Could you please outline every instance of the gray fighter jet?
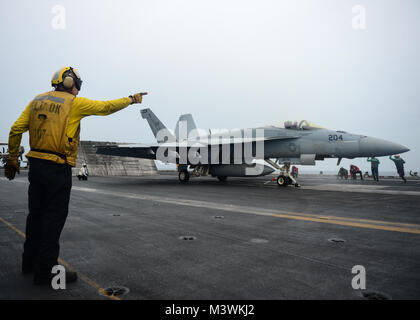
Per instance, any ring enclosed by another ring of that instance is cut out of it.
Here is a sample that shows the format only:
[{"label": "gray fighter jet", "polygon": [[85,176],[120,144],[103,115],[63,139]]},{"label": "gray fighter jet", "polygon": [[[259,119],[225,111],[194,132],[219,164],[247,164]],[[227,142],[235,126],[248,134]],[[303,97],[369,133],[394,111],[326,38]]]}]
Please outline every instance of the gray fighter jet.
[{"label": "gray fighter jet", "polygon": [[[217,131],[205,131],[197,128],[191,114],[181,115],[177,123],[175,132],[169,131],[150,109],[142,109],[141,113],[142,117],[147,120],[159,144],[150,146],[142,145],[122,145],[102,146],[97,148],[97,153],[118,156],[134,157],[160,160],[167,163],[176,163],[180,182],[187,182],[190,177],[210,175],[216,177],[221,181],[225,181],[229,177],[252,177],[270,174],[274,171],[273,167],[281,171],[276,180],[279,186],[299,185],[289,172],[290,165],[294,164],[307,165],[315,165],[315,161],[327,158],[338,158],[337,166],[343,157],[351,159],[358,157],[386,156],[409,151],[407,147],[399,144],[376,138],[339,131],[327,129],[304,120],[299,122],[287,121],[282,124],[276,124],[258,128]],[[254,162],[263,159],[268,165]]]}]

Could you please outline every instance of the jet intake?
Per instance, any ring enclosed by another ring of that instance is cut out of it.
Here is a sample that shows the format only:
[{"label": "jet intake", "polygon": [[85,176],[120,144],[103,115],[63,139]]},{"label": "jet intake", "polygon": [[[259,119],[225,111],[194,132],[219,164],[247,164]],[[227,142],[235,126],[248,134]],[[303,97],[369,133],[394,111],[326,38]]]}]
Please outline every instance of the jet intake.
[{"label": "jet intake", "polygon": [[300,159],[300,164],[303,165],[315,165],[315,160],[316,154],[301,154]]},{"label": "jet intake", "polygon": [[287,163],[290,165],[315,165],[316,154],[301,154],[300,158],[277,158],[277,162],[282,164]]}]

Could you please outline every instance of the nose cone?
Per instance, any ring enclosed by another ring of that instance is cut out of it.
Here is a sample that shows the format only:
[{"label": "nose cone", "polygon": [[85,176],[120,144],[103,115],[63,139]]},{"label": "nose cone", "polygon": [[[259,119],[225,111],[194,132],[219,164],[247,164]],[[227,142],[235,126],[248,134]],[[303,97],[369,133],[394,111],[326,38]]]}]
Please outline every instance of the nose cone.
[{"label": "nose cone", "polygon": [[367,157],[372,156],[383,156],[392,155],[409,151],[409,149],[403,145],[384,140],[376,138],[370,137],[362,137],[360,140],[360,152],[362,155]]}]

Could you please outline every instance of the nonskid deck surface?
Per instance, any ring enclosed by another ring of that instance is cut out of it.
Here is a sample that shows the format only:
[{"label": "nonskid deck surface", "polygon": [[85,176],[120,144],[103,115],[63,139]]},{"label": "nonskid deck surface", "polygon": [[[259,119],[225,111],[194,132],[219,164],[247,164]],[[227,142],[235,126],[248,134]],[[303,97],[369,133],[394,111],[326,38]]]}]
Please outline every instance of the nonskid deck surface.
[{"label": "nonskid deck surface", "polygon": [[[61,238],[61,259],[68,267],[78,271],[81,276],[78,282],[59,292],[33,286],[31,276],[20,275],[20,265],[27,210],[27,179],[24,171],[15,181],[0,180],[0,299],[109,299],[98,292],[109,287],[129,288],[129,293],[117,297],[121,299],[365,299],[362,293],[373,292],[394,299],[420,299],[420,180],[410,179],[406,185],[397,179],[342,181],[333,176],[301,175],[298,179],[303,188],[279,187],[270,179],[276,176],[256,178],[230,178],[225,183],[210,177],[192,178],[188,184],[180,184],[175,174],[164,174],[142,177],[89,177],[89,181],[79,181],[74,178],[68,219]],[[352,268],[357,264],[366,269],[366,290],[352,289]]]}]

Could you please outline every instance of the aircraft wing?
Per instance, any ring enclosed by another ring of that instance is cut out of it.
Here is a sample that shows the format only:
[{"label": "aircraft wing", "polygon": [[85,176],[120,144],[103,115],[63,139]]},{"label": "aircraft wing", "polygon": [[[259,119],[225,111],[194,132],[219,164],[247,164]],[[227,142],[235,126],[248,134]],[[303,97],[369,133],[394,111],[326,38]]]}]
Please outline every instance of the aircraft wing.
[{"label": "aircraft wing", "polygon": [[202,140],[201,138],[195,139],[185,140],[181,141],[167,142],[159,144],[159,147],[201,147],[210,146],[231,144],[244,143],[248,143],[268,141],[282,140],[293,139],[299,138],[300,136],[279,136],[275,137],[262,137],[254,138],[256,137],[248,138],[233,138],[207,139],[205,136]]},{"label": "aircraft wing", "polygon": [[113,145],[111,146],[98,146],[96,152],[98,154],[109,155],[114,156],[131,157],[149,159],[156,159],[156,152],[157,146],[136,146],[138,145],[126,146]]},{"label": "aircraft wing", "polygon": [[299,138],[299,136],[284,136],[280,137],[273,137],[249,138],[227,139],[228,138],[210,140],[205,141],[198,139],[186,140],[179,142],[168,142],[149,146],[141,144],[140,145],[134,144],[122,144],[118,145],[96,146],[96,153],[99,154],[115,156],[130,157],[150,159],[156,159],[156,153],[158,148],[187,148],[196,147],[194,148],[222,145],[227,145],[225,144],[233,145],[236,143],[252,143],[266,141],[282,140]]}]

